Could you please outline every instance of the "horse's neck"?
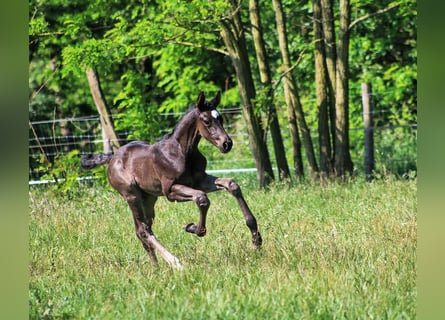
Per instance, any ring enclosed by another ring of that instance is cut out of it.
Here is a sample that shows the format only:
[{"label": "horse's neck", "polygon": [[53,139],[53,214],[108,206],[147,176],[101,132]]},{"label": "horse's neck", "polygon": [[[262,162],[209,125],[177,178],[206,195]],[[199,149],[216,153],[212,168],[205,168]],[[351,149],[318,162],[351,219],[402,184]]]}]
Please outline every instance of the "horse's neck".
[{"label": "horse's neck", "polygon": [[185,153],[189,153],[196,150],[201,137],[197,129],[196,125],[196,121],[198,116],[194,109],[183,117],[178,124],[174,130],[172,136],[172,138],[179,142],[182,149]]}]

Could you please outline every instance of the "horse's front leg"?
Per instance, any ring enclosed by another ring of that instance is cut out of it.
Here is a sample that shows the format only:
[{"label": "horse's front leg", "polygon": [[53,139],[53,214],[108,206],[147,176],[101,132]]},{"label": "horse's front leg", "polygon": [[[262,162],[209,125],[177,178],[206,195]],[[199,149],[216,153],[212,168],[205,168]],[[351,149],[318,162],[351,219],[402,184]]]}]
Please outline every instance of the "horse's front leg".
[{"label": "horse's front leg", "polygon": [[260,248],[262,244],[262,238],[260,233],[258,227],[256,219],[247,204],[242,194],[240,186],[231,178],[220,178],[214,177],[209,175],[206,180],[204,188],[207,191],[226,190],[232,194],[236,199],[241,209],[245,219],[247,225],[251,232],[252,236],[252,243],[256,248]]},{"label": "horse's front leg", "polygon": [[190,223],[184,226],[184,229],[188,232],[193,233],[202,238],[206,233],[206,216],[210,205],[210,201],[207,196],[205,192],[188,187],[184,185],[175,184],[170,188],[170,192],[166,197],[171,201],[194,201],[197,205],[200,211],[200,216],[198,224]]}]

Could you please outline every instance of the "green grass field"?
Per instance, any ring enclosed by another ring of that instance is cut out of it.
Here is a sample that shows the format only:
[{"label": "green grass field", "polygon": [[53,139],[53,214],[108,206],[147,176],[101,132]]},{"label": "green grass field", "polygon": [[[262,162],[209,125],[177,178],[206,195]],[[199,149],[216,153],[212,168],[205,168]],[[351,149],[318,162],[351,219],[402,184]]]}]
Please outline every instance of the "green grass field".
[{"label": "green grass field", "polygon": [[158,201],[154,231],[161,243],[181,260],[185,270],[175,271],[160,259],[160,267],[153,269],[145,252],[135,235],[130,211],[122,198],[114,191],[101,187],[83,186],[68,196],[62,196],[48,188],[32,188],[29,193],[30,218],[29,271],[29,313],[31,319],[410,319],[416,318],[416,249],[417,215],[416,180],[401,180],[386,178],[367,183],[358,180],[344,185],[331,183],[323,187],[308,182],[290,187],[284,184],[273,185],[269,190],[256,190],[248,178],[240,176],[237,180],[243,188],[245,197],[258,220],[264,241],[263,249],[255,251],[250,243],[250,234],[234,199],[226,192],[210,194],[211,205],[207,221],[207,236],[200,238],[182,231],[182,224],[198,220],[198,211],[193,203],[171,203],[162,198]]}]

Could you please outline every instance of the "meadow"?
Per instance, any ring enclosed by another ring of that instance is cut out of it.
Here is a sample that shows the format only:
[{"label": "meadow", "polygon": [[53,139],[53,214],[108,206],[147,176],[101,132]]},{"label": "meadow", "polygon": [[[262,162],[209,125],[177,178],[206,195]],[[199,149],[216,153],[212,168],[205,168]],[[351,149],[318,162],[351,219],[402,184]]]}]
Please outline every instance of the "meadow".
[{"label": "meadow", "polygon": [[172,270],[161,258],[159,267],[154,269],[135,234],[131,214],[124,200],[114,190],[96,185],[82,185],[64,196],[51,187],[29,188],[29,319],[412,319],[416,317],[416,250],[417,216],[416,180],[385,177],[367,183],[358,178],[346,184],[332,182],[323,186],[309,182],[296,184],[276,183],[266,190],[258,190],[250,177],[236,176],[248,203],[257,218],[264,241],[263,249],[255,250],[250,243],[250,234],[235,200],[228,193],[222,192],[210,194],[211,205],[207,221],[207,236],[200,238],[182,231],[182,224],[198,220],[198,211],[193,203],[171,203],[161,197],[157,203],[154,232],[161,243],[181,260],[185,270]]}]

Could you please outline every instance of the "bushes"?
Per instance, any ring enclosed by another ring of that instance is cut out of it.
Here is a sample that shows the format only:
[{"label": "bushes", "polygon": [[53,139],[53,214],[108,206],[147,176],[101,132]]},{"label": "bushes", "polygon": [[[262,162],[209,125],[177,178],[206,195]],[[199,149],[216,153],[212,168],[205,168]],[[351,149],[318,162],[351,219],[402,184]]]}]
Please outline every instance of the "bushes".
[{"label": "bushes", "polygon": [[97,180],[97,183],[101,185],[107,185],[106,168],[105,166],[100,166],[88,171],[81,168],[80,163],[81,158],[78,150],[74,150],[64,155],[58,155],[55,157],[53,162],[46,165],[42,162],[41,169],[43,169],[47,172],[41,177],[41,180],[48,180],[56,182],[51,187],[52,189],[60,192],[66,195],[74,190],[78,187],[78,182],[91,179]]}]

